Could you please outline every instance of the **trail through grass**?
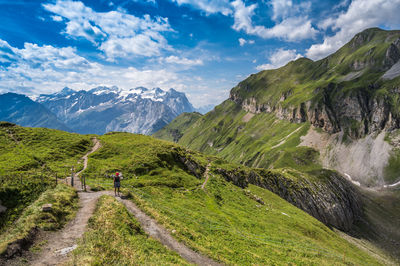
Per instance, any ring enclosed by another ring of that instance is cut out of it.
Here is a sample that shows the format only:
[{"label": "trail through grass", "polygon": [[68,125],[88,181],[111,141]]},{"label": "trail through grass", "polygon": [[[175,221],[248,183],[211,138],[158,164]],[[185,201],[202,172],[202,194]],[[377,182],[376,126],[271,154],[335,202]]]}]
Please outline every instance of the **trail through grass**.
[{"label": "trail through grass", "polygon": [[[156,140],[149,137],[124,133],[101,136],[103,148],[90,156],[87,175],[89,184],[107,189],[112,187],[112,181],[105,176],[116,170],[122,171],[124,176],[122,183],[123,190],[131,196],[134,202],[171,232],[176,238],[195,250],[225,264],[321,264],[325,265],[338,264],[358,265],[367,263],[373,265],[379,264],[376,260],[343,239],[317,220],[267,190],[251,185],[244,189],[237,187],[218,174],[217,168],[231,167],[212,156],[207,157],[198,153],[184,150],[171,143]],[[210,160],[211,164],[206,190],[201,189],[204,179],[203,175],[196,177],[192,174],[202,167],[203,174]],[[181,162],[181,158],[190,159],[199,165],[191,171]],[[263,200],[264,204],[256,202],[257,197]],[[101,173],[100,177],[94,173]]]},{"label": "trail through grass", "polygon": [[178,264],[183,265],[188,264],[177,254],[169,250],[157,241],[149,237],[141,228],[139,224],[131,214],[126,209],[123,204],[116,201],[113,197],[107,196],[102,196],[99,201],[95,213],[89,222],[88,229],[78,247],[73,253],[73,257],[70,265],[156,265],[173,265]]}]

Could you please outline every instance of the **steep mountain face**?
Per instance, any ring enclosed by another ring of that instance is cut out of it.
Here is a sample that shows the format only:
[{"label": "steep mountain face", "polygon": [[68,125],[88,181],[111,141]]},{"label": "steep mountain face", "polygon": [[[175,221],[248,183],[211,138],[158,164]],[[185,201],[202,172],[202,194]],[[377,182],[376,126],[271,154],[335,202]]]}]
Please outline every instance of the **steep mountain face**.
[{"label": "steep mountain face", "polygon": [[88,91],[76,91],[66,88],[57,93],[48,95],[40,95],[37,101],[45,106],[53,112],[75,132],[86,134],[90,133],[101,134],[112,131],[122,131],[146,134],[151,134],[165,126],[177,116],[183,112],[192,112],[194,108],[183,93],[174,90],[164,91],[158,88],[151,90],[141,87],[126,91],[114,87],[110,88],[106,87],[98,87]]},{"label": "steep mountain face", "polygon": [[0,121],[6,121],[18,124],[18,125],[32,127],[43,127],[62,130],[67,131],[71,130],[62,122],[50,111],[42,105],[33,101],[29,98],[23,95],[12,93],[8,93],[0,95]]},{"label": "steep mountain face", "polygon": [[[348,43],[335,53],[317,62],[304,58],[298,59],[279,69],[263,71],[252,75],[231,90],[230,98],[185,130],[178,142],[188,147],[212,154],[217,154],[232,161],[255,167],[274,168],[288,166],[304,171],[312,168],[316,165],[337,170],[356,184],[381,187],[399,181],[400,159],[400,144],[398,131],[400,124],[400,31],[386,31],[375,28],[360,32]],[[304,162],[298,155],[314,154],[318,153],[316,161]]]},{"label": "steep mountain face", "polygon": [[399,127],[399,108],[398,95],[400,91],[399,82],[400,74],[397,63],[400,58],[400,31],[385,31],[378,29],[369,29],[358,34],[347,44],[335,53],[322,60],[316,62],[303,58],[291,63],[280,69],[269,71],[264,71],[252,76],[240,83],[231,92],[230,99],[241,106],[243,110],[253,113],[259,113],[264,112],[273,113],[279,118],[298,123],[308,121],[314,126],[320,128],[329,133],[344,131],[353,138],[359,138],[371,133],[385,129],[392,130]]}]

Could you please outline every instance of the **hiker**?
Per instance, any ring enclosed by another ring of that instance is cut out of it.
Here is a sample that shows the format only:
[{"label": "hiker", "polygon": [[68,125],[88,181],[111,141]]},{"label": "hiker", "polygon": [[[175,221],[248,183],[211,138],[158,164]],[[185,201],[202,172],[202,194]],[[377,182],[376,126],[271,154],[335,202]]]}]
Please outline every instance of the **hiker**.
[{"label": "hiker", "polygon": [[117,196],[117,192],[118,190],[118,195],[119,197],[120,189],[120,180],[121,180],[120,176],[118,172],[117,171],[114,177],[114,188],[115,196]]}]

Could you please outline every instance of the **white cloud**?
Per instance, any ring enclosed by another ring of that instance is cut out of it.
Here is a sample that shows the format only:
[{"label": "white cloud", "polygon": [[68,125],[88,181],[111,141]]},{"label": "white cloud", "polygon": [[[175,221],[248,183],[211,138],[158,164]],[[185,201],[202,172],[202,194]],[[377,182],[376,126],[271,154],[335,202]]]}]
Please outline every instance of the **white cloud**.
[{"label": "white cloud", "polygon": [[240,46],[244,46],[247,42],[249,44],[253,44],[256,42],[253,40],[246,40],[242,38],[240,38],[238,39],[239,43]]},{"label": "white cloud", "polygon": [[160,58],[159,62],[166,62],[164,63],[183,65],[190,66],[203,65],[203,61],[200,59],[190,59],[183,57],[174,56],[170,56],[165,58]]},{"label": "white cloud", "polygon": [[238,39],[240,46],[244,46],[246,44],[246,40],[242,38],[240,38]]},{"label": "white cloud", "polygon": [[270,63],[257,66],[256,69],[260,71],[262,70],[275,69],[283,66],[287,64],[288,62],[299,59],[299,58],[303,57],[302,55],[297,53],[296,50],[286,50],[281,48],[281,49],[276,50],[269,58]]},{"label": "white cloud", "polygon": [[[39,46],[35,44],[25,43],[22,49],[10,46],[7,42],[0,39],[0,93],[10,92],[23,93],[29,96],[36,96],[42,93],[53,93],[66,86],[76,90],[87,90],[99,86],[117,86],[123,89],[127,89],[139,86],[150,88],[159,87],[163,89],[173,88],[186,93],[192,103],[197,106],[205,105],[210,103],[217,104],[229,96],[229,88],[234,86],[234,81],[227,81],[222,84],[217,84],[215,80],[202,80],[200,76],[187,75],[183,74],[171,67],[163,67],[152,69],[140,69],[133,67],[120,67],[105,65],[91,61],[77,54],[76,49],[69,47],[59,48],[49,45]],[[163,63],[180,64],[184,67],[203,64],[202,59],[189,59],[182,56],[170,56],[163,59]]]},{"label": "white cloud", "polygon": [[[314,38],[317,32],[317,30],[312,26],[311,22],[305,14],[297,16],[286,17],[293,14],[289,13],[283,13],[281,6],[274,8],[274,14],[272,18],[277,21],[274,27],[269,28],[259,25],[253,25],[252,17],[255,15],[255,9],[259,6],[256,4],[252,4],[248,6],[241,0],[234,0],[231,4],[234,9],[234,22],[233,29],[240,31],[242,30],[248,34],[255,35],[266,39],[269,38],[280,38],[289,41],[297,41],[309,38]],[[294,10],[303,10],[309,7],[310,4],[303,4],[296,7]],[[287,8],[288,3],[293,3],[290,1],[273,1],[273,6],[275,2],[284,2],[283,5]]]},{"label": "white cloud", "polygon": [[5,41],[0,39],[0,63],[7,64],[9,64],[15,61],[16,60],[16,56],[12,49],[12,47]]},{"label": "white cloud", "polygon": [[156,0],[132,0],[135,2],[143,2],[147,3],[156,4]]},{"label": "white cloud", "polygon": [[175,2],[179,5],[184,5],[182,4],[190,5],[198,9],[202,10],[207,14],[221,13],[222,14],[226,16],[232,13],[232,11],[228,0],[171,0],[169,1]]},{"label": "white cloud", "polygon": [[92,62],[78,55],[75,49],[70,47],[58,48],[49,45],[41,46],[29,43],[25,43],[22,49],[12,47],[6,42],[0,39],[0,62],[4,61],[5,56],[13,59],[7,61],[12,63],[0,68],[0,90],[4,92],[9,91],[14,91],[20,88],[35,88],[34,94],[54,92],[66,86],[76,89],[88,89],[100,85],[110,86],[114,85],[124,88],[129,88],[139,86],[168,88],[173,87],[179,90],[187,87],[181,82],[178,74],[165,69],[155,70],[142,70],[132,67],[127,68],[106,66],[98,63]]},{"label": "white cloud", "polygon": [[111,61],[118,57],[137,56],[156,56],[165,50],[173,50],[161,33],[164,32],[173,31],[169,24],[168,19],[159,17],[152,19],[148,14],[140,18],[126,13],[122,10],[106,12],[97,12],[86,6],[82,2],[78,2],[69,0],[64,1],[58,0],[55,4],[49,3],[42,5],[46,10],[55,14],[53,17],[61,17],[66,19],[66,27],[63,33],[72,38],[84,38],[88,40],[104,52],[107,57]]},{"label": "white cloud", "polygon": [[271,0],[269,3],[272,7],[273,14],[272,17],[273,20],[278,22],[285,19],[289,17],[297,16],[300,14],[305,15],[309,13],[311,9],[311,2],[307,1],[304,1],[298,4],[294,4],[292,0]]},{"label": "white cloud", "polygon": [[332,36],[327,36],[322,43],[312,45],[307,51],[307,57],[316,60],[324,57],[334,52],[346,43],[357,33],[369,27],[383,26],[395,28],[400,26],[400,0],[354,0],[345,12],[340,13],[334,17],[328,18],[319,25],[322,29],[326,29],[330,28],[337,32]]},{"label": "white cloud", "polygon": [[233,16],[234,20],[233,29],[237,31],[243,31],[251,35],[255,35],[265,39],[272,38],[280,38],[289,41],[298,41],[310,38],[314,38],[318,31],[312,25],[308,15],[311,9],[311,2],[307,1],[297,4],[293,3],[292,0],[271,0],[268,4],[272,6],[273,14],[271,18],[276,24],[270,28],[260,25],[254,25],[252,18],[255,14],[255,10],[258,8],[258,4],[249,4],[247,7],[244,0],[235,0],[231,2],[228,0],[169,0],[180,5],[186,4],[203,11],[207,14],[221,13],[226,16]]},{"label": "white cloud", "polygon": [[56,16],[51,16],[51,17],[54,21],[59,22],[63,21],[63,20],[61,16],[54,15]]}]

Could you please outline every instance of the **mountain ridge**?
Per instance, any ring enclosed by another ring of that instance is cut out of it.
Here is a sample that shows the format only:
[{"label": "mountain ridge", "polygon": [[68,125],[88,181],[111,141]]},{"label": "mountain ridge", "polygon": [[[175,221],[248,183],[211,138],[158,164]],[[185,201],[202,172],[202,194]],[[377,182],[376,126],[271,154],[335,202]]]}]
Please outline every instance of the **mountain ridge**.
[{"label": "mountain ridge", "polygon": [[[254,167],[273,168],[288,165],[287,157],[297,157],[293,153],[299,144],[319,153],[319,164],[326,168],[334,169],[364,186],[382,187],[386,184],[398,181],[400,177],[395,174],[400,168],[400,162],[396,158],[400,147],[396,132],[400,127],[400,72],[388,79],[387,73],[392,74],[400,61],[400,31],[387,31],[376,28],[372,28],[355,35],[350,42],[331,55],[315,62],[306,58],[297,59],[278,69],[262,71],[251,75],[232,89],[229,98],[203,117],[191,124],[179,129],[181,137],[177,142],[187,147],[211,154],[220,154],[223,158]],[[377,150],[380,160],[368,154],[372,148],[381,145],[380,132],[385,132],[384,143],[391,143]],[[291,159],[291,166],[297,168],[305,168],[300,165]],[[314,144],[301,139],[310,139],[312,134]],[[160,131],[154,136],[169,135]],[[347,156],[352,156],[352,160],[341,160]],[[180,125],[180,121],[173,121],[175,125]],[[175,129],[168,126],[169,133]],[[282,143],[293,143],[289,145],[279,145]]]},{"label": "mountain ridge", "polygon": [[[360,32],[347,44],[330,56],[315,62],[305,58],[297,59],[278,69],[262,71],[251,75],[232,89],[229,98],[203,116],[199,117],[180,116],[153,136],[174,141],[184,147],[220,157],[230,162],[267,171],[286,171],[294,174],[297,186],[304,177],[305,182],[315,182],[317,187],[323,187],[325,182],[334,182],[334,175],[340,175],[342,179],[347,179],[362,200],[361,218],[352,228],[358,237],[370,239],[378,245],[398,257],[398,248],[400,236],[396,230],[399,219],[395,218],[399,199],[398,190],[400,178],[400,129],[399,125],[400,95],[400,72],[397,72],[397,66],[400,62],[400,31],[386,31],[375,28]],[[291,201],[292,192],[281,189],[278,195],[300,207],[302,201]],[[289,184],[281,180],[273,184]]]},{"label": "mountain ridge", "polygon": [[127,90],[122,90],[115,86],[109,87],[100,86],[87,91],[84,90],[76,91],[64,88],[61,92],[52,94],[40,95],[36,101],[42,104],[57,115],[60,119],[70,126],[75,132],[87,134],[90,133],[102,134],[112,131],[125,131],[146,134],[150,134],[164,126],[180,113],[194,111],[193,107],[184,94],[173,89],[166,91],[156,88],[150,90],[143,87],[139,87]]},{"label": "mountain ridge", "polygon": [[[189,101],[184,93],[171,89],[164,91],[159,88],[150,89],[139,87],[127,90],[121,89],[115,86],[109,87],[100,86],[87,90],[76,91],[66,87],[59,91],[51,94],[42,94],[37,97],[29,98],[22,94],[15,99],[4,94],[0,95],[6,101],[1,108],[2,115],[1,119],[24,126],[39,126],[86,134],[102,134],[112,131],[122,131],[146,134],[151,134],[166,125],[182,112],[191,112],[196,110]],[[6,112],[7,105],[16,105],[20,103],[12,116]],[[34,106],[29,113],[24,111],[25,106],[21,105],[21,99],[27,105]],[[44,117],[48,117],[48,122],[40,120],[39,113]]]},{"label": "mountain ridge", "polygon": [[[345,130],[350,137],[359,138],[375,131],[398,128],[400,124],[398,111],[396,107],[400,105],[397,98],[386,99],[380,96],[389,96],[392,91],[395,95],[400,92],[398,88],[392,88],[393,81],[398,82],[400,73],[391,79],[381,79],[400,59],[400,31],[386,31],[376,28],[372,28],[359,33],[348,43],[333,54],[323,59],[316,61],[304,58],[297,59],[278,69],[263,71],[252,75],[232,89],[229,99],[242,106],[245,111],[256,113],[262,112],[275,113],[278,118],[298,123],[307,121],[329,133],[335,133]],[[262,88],[266,85],[267,89]]]}]

